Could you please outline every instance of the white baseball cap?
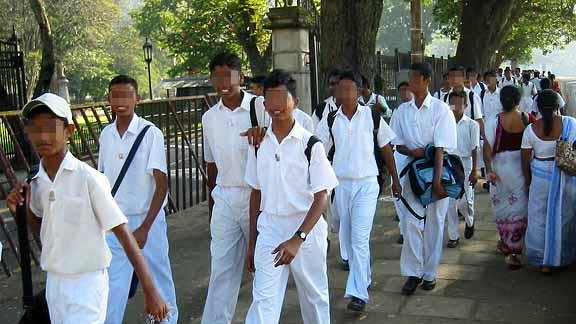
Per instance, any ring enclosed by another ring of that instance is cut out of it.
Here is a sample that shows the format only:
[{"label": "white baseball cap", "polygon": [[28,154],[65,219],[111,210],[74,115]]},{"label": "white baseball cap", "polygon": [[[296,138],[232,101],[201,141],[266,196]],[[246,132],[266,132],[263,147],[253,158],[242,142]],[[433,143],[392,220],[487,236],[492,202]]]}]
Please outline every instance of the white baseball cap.
[{"label": "white baseball cap", "polygon": [[67,120],[69,124],[73,124],[72,114],[70,106],[67,101],[63,98],[57,95],[50,93],[46,93],[32,100],[25,105],[21,113],[24,118],[28,118],[28,117],[33,110],[41,106],[45,106],[49,108],[56,116],[63,118]]}]

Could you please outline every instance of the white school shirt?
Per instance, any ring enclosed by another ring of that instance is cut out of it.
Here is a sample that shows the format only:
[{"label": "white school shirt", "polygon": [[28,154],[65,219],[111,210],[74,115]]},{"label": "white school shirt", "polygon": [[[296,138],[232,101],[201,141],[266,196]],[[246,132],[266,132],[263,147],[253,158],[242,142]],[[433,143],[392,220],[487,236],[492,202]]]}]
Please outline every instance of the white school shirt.
[{"label": "white school shirt", "polygon": [[447,104],[435,98],[428,94],[420,108],[416,106],[415,99],[402,104],[392,117],[390,126],[397,136],[391,143],[395,145],[402,145],[411,150],[425,147],[430,144],[436,147],[441,147],[449,151],[457,148],[457,130],[454,116]]},{"label": "white school shirt", "polygon": [[326,103],[325,109],[323,111],[321,120],[319,120],[315,112],[314,114],[313,112],[312,116],[314,123],[314,125],[315,129],[320,122],[320,121],[325,119],[329,113],[338,109],[337,104],[336,106],[335,97],[331,96],[327,98],[323,101]]},{"label": "white school shirt", "polygon": [[500,88],[502,88],[509,85],[518,86],[518,81],[512,75],[510,80],[507,80],[505,76],[503,76],[500,82]]},{"label": "white school shirt", "polygon": [[488,86],[487,85],[482,83],[483,82],[477,82],[473,89],[472,89],[475,93],[477,95],[481,98],[482,90],[482,85],[486,91],[485,92],[489,91],[488,90]]},{"label": "white school shirt", "polygon": [[[473,97],[474,99],[474,120],[483,119],[482,101],[479,95],[478,95],[474,93]],[[470,101],[470,93],[473,91],[469,89],[465,87],[464,86],[464,90],[466,94],[466,98],[467,106],[465,112],[466,115],[471,118],[472,116],[472,104]],[[445,95],[446,101],[445,99],[446,104],[449,104],[449,94],[452,93],[452,89],[451,89],[447,96]]]},{"label": "white school shirt", "polygon": [[48,176],[41,163],[37,174],[31,183],[31,194],[30,209],[38,217],[42,218],[40,237],[43,246],[41,254],[41,266],[44,271],[62,274],[79,274],[106,269],[110,265],[111,255],[105,236],[106,232],[128,221],[112,197],[110,184],[105,176],[91,167],[75,158],[71,153],[67,153],[53,181]]},{"label": "white school shirt", "polygon": [[542,90],[541,87],[541,80],[538,78],[534,78],[530,80],[535,86],[538,92]]},{"label": "white school shirt", "polygon": [[[537,100],[539,95],[536,95],[532,103],[531,110],[530,112],[535,113],[537,117],[537,118],[541,118],[541,115],[539,111],[538,106]],[[566,103],[562,96],[560,94],[556,93],[559,99],[559,109],[563,109],[565,107]]]},{"label": "white school shirt", "polygon": [[528,97],[532,100],[533,96],[537,94],[537,90],[535,86],[532,82],[529,81],[528,84],[524,84],[524,82],[520,83],[520,86],[523,98],[524,97]]},{"label": "white school shirt", "polygon": [[446,92],[441,89],[434,93],[434,97],[438,99],[443,101],[445,96],[450,93],[450,91]]},{"label": "white school shirt", "polygon": [[504,110],[503,109],[500,99],[500,90],[497,86],[493,93],[488,87],[485,93],[483,100],[483,105],[484,119],[489,120],[493,118]]},{"label": "white school shirt", "polygon": [[[124,178],[115,196],[116,201],[125,215],[132,216],[146,214],[150,207],[156,188],[156,184],[153,171],[158,170],[167,175],[166,155],[163,132],[150,122],[139,117],[135,114],[122,138],[118,132],[116,121],[105,127],[102,131],[100,137],[100,147],[98,163],[98,169],[107,177],[109,182],[113,186],[139,133],[147,126],[151,126],[144,137]],[[162,207],[167,204],[166,198]]]},{"label": "white school shirt", "polygon": [[[208,163],[215,163],[218,170],[216,184],[223,187],[243,187],[247,189],[248,185],[245,181],[246,163],[249,145],[246,137],[241,137],[240,134],[252,127],[250,116],[250,102],[254,95],[245,92],[241,105],[235,109],[231,110],[223,104],[221,100],[204,114],[202,118],[204,141],[204,160]],[[264,97],[258,97],[255,104],[256,113],[260,125],[269,125],[269,118],[264,109]]]},{"label": "white school shirt", "polygon": [[312,133],[314,133],[314,123],[312,117],[305,112],[298,108],[293,109],[293,118],[300,123],[301,126],[308,131]]},{"label": "white school shirt", "polygon": [[480,146],[480,128],[478,123],[467,116],[463,114],[463,117],[457,123],[457,149],[453,152],[457,155],[463,158],[470,158],[472,151]]},{"label": "white school shirt", "polygon": [[384,109],[384,111],[383,116],[388,117],[392,116],[391,115],[391,110],[388,105],[384,96],[376,94],[376,93],[372,92],[370,99],[366,103],[363,96],[359,96],[358,101],[361,105],[367,106],[371,108],[378,102]]},{"label": "white school shirt", "polygon": [[[374,155],[374,123],[372,117],[372,111],[369,107],[358,105],[357,110],[351,120],[346,117],[340,108],[336,114],[332,130],[335,143],[333,143],[330,134],[327,118],[322,120],[317,129],[317,135],[324,144],[327,153],[334,144],[335,152],[333,160],[333,166],[336,174],[339,179],[362,179],[370,177],[374,177],[378,175],[378,169]],[[380,116],[380,125],[377,136],[378,146],[382,148],[391,142],[396,136],[386,122]]]},{"label": "white school shirt", "polygon": [[261,191],[261,211],[274,215],[286,216],[304,214],[308,212],[314,200],[314,194],[325,190],[330,191],[338,185],[338,181],[328,160],[322,143],[316,143],[311,150],[311,157],[309,165],[305,153],[308,141],[312,134],[306,130],[296,121],[290,133],[279,143],[276,136],[271,129],[267,132],[259,148],[256,156],[254,148],[250,146],[245,176],[246,182],[253,188]]}]

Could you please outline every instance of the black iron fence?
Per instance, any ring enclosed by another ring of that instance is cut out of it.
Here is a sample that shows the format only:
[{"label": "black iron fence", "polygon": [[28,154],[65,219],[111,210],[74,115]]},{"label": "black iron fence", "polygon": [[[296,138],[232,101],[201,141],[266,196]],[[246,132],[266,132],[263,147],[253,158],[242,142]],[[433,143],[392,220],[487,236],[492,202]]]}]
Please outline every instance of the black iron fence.
[{"label": "black iron fence", "polygon": [[[214,95],[200,96],[171,98],[164,100],[144,101],[135,109],[138,115],[149,120],[162,130],[165,139],[169,187],[170,191],[168,209],[170,213],[191,207],[207,199],[207,182],[202,145],[203,141],[201,118],[204,111],[213,104]],[[38,155],[33,150],[28,155],[23,148],[25,138],[17,135],[13,125],[23,128],[19,111],[0,112],[0,238],[5,250],[0,264],[7,275],[17,268],[19,252],[15,243],[17,236],[13,216],[4,206],[7,194],[16,183],[24,178],[30,170],[39,160]],[[97,167],[100,134],[103,128],[112,122],[114,117],[106,103],[93,103],[95,104],[73,106],[73,121],[77,130],[69,142],[69,148],[74,155],[92,166]],[[35,237],[30,237],[35,240],[39,249],[39,243]],[[37,259],[34,253],[33,260]]]},{"label": "black iron fence", "polygon": [[26,100],[26,86],[23,53],[19,50],[18,40],[15,34],[7,41],[0,41],[0,110],[8,110],[16,108],[21,108],[24,104]]},{"label": "black iron fence", "polygon": [[[379,52],[376,55],[377,77],[379,85],[378,90],[386,99],[390,106],[397,107],[398,101],[396,88],[399,83],[403,81],[407,81],[407,73],[401,73],[410,69],[411,63],[411,53],[401,53],[397,49],[393,55],[385,55]],[[432,66],[433,72],[431,87],[430,91],[432,92],[440,88],[442,77],[449,69],[449,58],[431,56],[423,59]]]}]

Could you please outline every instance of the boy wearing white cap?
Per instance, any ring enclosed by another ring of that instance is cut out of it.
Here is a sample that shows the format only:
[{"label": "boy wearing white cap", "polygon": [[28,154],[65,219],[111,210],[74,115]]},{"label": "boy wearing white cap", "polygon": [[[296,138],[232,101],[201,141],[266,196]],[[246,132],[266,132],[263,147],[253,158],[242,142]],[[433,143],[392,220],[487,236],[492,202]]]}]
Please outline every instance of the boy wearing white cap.
[{"label": "boy wearing white cap", "polygon": [[13,211],[24,202],[24,188],[29,188],[26,192],[29,204],[29,221],[35,229],[39,229],[42,243],[41,266],[47,273],[46,296],[52,324],[100,324],[104,322],[108,295],[108,278],[106,270],[110,263],[111,255],[105,239],[106,232],[111,231],[117,236],[141,280],[146,298],[146,311],[159,322],[166,317],[167,307],[158,293],[145,261],[134,238],[126,225],[126,219],[110,193],[110,186],[105,176],[79,160],[67,151],[67,141],[74,132],[74,127],[70,107],[64,99],[52,94],[44,94],[26,105],[21,113],[26,120],[25,130],[30,140],[42,158],[38,172],[29,185],[25,184],[14,189],[7,199],[7,205]]}]

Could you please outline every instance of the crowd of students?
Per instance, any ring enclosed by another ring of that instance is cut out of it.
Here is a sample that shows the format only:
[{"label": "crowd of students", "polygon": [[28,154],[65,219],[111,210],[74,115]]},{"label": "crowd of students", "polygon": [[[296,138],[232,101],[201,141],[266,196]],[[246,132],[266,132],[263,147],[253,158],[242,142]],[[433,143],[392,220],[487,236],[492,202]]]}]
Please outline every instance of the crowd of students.
[{"label": "crowd of students", "polygon": [[[431,96],[432,69],[427,63],[412,64],[408,79],[397,86],[398,107],[391,109],[383,96],[372,92],[369,80],[352,71],[332,70],[327,78],[329,96],[310,115],[299,109],[296,80],[280,69],[249,81],[249,91],[243,90],[242,62],[236,55],[224,52],[214,57],[209,67],[212,84],[221,99],[202,116],[204,157],[208,176],[211,243],[211,275],[201,323],[209,324],[232,323],[244,269],[253,273],[252,300],[245,323],[279,323],[289,274],[294,277],[304,323],[330,323],[327,258],[329,230],[338,233],[342,270],[349,271],[344,296],[351,312],[364,312],[370,299],[371,267],[370,236],[379,198],[388,176],[400,227],[401,273],[407,278],[401,293],[411,295],[419,288],[433,291],[444,246],[444,228],[448,227],[447,249],[458,247],[460,217],[465,221],[464,238],[473,238],[475,225],[474,189],[480,177],[487,178],[494,215],[501,239],[498,245],[511,269],[520,268],[524,250],[528,261],[548,274],[555,267],[571,264],[576,259],[576,179],[556,166],[556,140],[576,143],[576,120],[559,113],[565,105],[552,78],[541,79],[536,71],[501,70],[480,75],[474,68],[453,68],[445,75],[441,88]],[[29,138],[42,157],[40,172],[10,194],[7,205],[13,210],[28,198],[30,221],[40,233],[43,245],[41,268],[48,273],[46,297],[53,323],[121,324],[131,288],[139,281],[144,289],[147,313],[159,323],[178,323],[178,313],[169,257],[164,209],[167,192],[166,161],[162,131],[133,112],[139,101],[137,81],[120,75],[109,83],[109,103],[117,119],[101,132],[98,172],[73,157],[65,146],[74,129],[70,107],[63,99],[48,93],[29,102],[22,111]],[[423,195],[404,171],[422,159],[429,162],[431,173],[428,202],[423,205]],[[446,163],[456,157],[463,177],[461,194],[455,196],[445,183]]]}]

